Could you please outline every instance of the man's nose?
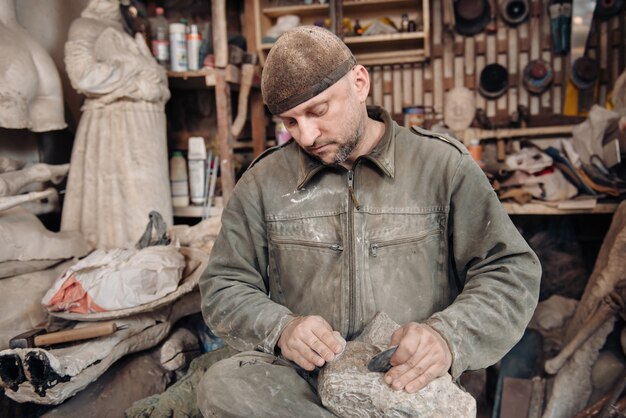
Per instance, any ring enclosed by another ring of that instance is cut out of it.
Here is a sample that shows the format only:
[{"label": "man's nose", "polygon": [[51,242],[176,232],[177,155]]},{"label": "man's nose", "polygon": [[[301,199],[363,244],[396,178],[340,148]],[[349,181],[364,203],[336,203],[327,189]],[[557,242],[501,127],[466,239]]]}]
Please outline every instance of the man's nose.
[{"label": "man's nose", "polygon": [[303,147],[308,147],[312,146],[320,135],[319,129],[316,123],[309,120],[299,122],[300,138],[300,145]]}]

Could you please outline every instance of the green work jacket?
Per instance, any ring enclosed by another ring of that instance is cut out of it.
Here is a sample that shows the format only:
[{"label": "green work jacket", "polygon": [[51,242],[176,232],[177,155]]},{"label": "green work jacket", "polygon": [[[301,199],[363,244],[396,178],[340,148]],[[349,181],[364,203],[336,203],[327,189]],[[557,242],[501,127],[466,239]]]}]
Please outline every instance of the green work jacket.
[{"label": "green work jacket", "polygon": [[486,178],[463,145],[450,137],[421,130],[410,130],[395,123],[381,107],[368,107],[369,117],[385,122],[385,134],[370,154],[358,158],[351,170],[322,164],[299,148],[293,141],[265,152],[240,179],[222,216],[222,228],[214,246],[208,268],[200,280],[203,316],[210,328],[236,350],[257,350],[272,353],[283,329],[294,315],[320,315],[349,340],[360,333],[377,312],[383,311],[399,324],[415,321],[429,324],[445,338],[453,355],[452,374],[455,379],[465,370],[483,368],[498,361],[521,337],[537,303],[541,271],[539,261],[511,221]]}]

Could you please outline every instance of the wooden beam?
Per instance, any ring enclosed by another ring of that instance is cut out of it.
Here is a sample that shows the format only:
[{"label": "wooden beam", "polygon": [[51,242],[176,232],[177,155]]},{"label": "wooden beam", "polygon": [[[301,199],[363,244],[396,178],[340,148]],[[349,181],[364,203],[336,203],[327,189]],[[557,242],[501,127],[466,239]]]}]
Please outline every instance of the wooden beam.
[{"label": "wooden beam", "polygon": [[340,39],[344,39],[343,32],[343,0],[330,0],[330,9],[331,29]]},{"label": "wooden beam", "polygon": [[217,133],[219,142],[220,164],[219,168],[220,172],[223,200],[224,207],[226,205],[234,188],[235,181],[233,151],[232,146],[233,140],[231,132],[232,119],[231,110],[231,90],[229,85],[226,80],[226,69],[228,62],[228,47],[227,42],[226,19],[225,0],[212,0],[212,7],[213,42],[215,54],[215,87],[217,110]]}]

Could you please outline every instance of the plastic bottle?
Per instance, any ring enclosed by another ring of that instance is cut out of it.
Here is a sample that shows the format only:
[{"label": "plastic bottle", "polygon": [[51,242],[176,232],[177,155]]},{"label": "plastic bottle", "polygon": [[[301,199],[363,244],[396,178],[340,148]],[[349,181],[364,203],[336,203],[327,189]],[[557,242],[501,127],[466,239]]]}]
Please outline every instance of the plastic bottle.
[{"label": "plastic bottle", "polygon": [[202,39],[196,24],[191,24],[189,30],[189,32],[186,37],[187,43],[188,70],[198,70],[200,67],[200,48],[202,41]]},{"label": "plastic bottle", "polygon": [[472,141],[471,139],[469,146],[467,147],[470,153],[473,158],[481,168],[485,165],[482,159],[482,147],[480,144],[479,140],[475,139],[473,139]]},{"label": "plastic bottle", "polygon": [[355,24],[353,30],[354,30],[354,34],[355,36],[359,36],[363,35],[363,29],[361,25],[360,24],[359,19],[356,19]]},{"label": "plastic bottle", "polygon": [[152,37],[152,52],[158,63],[169,69],[170,57],[169,25],[164,15],[164,9],[161,7],[156,7],[156,17],[151,21]]},{"label": "plastic bottle", "polygon": [[170,47],[171,71],[187,71],[188,67],[186,37],[186,26],[182,23],[172,23],[169,25]]},{"label": "plastic bottle", "polygon": [[401,21],[401,25],[400,32],[408,32],[409,21],[408,16],[407,14],[402,14]]},{"label": "plastic bottle", "polygon": [[203,137],[190,137],[188,143],[188,161],[189,179],[190,195],[192,204],[200,205],[204,203],[205,193],[206,167],[207,155],[205,142]]},{"label": "plastic bottle", "polygon": [[187,174],[187,163],[181,151],[174,151],[170,160],[170,177],[171,187],[172,203],[174,207],[184,207],[189,206],[188,175]]}]

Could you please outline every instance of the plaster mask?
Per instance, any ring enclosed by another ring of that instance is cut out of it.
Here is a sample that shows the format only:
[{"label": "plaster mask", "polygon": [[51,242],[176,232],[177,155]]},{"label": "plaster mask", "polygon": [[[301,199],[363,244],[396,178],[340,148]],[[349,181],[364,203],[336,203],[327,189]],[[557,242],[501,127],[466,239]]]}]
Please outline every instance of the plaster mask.
[{"label": "plaster mask", "polygon": [[459,131],[469,128],[474,118],[476,110],[474,95],[471,90],[470,90],[465,87],[457,87],[446,93],[444,111],[444,122],[452,131]]}]

